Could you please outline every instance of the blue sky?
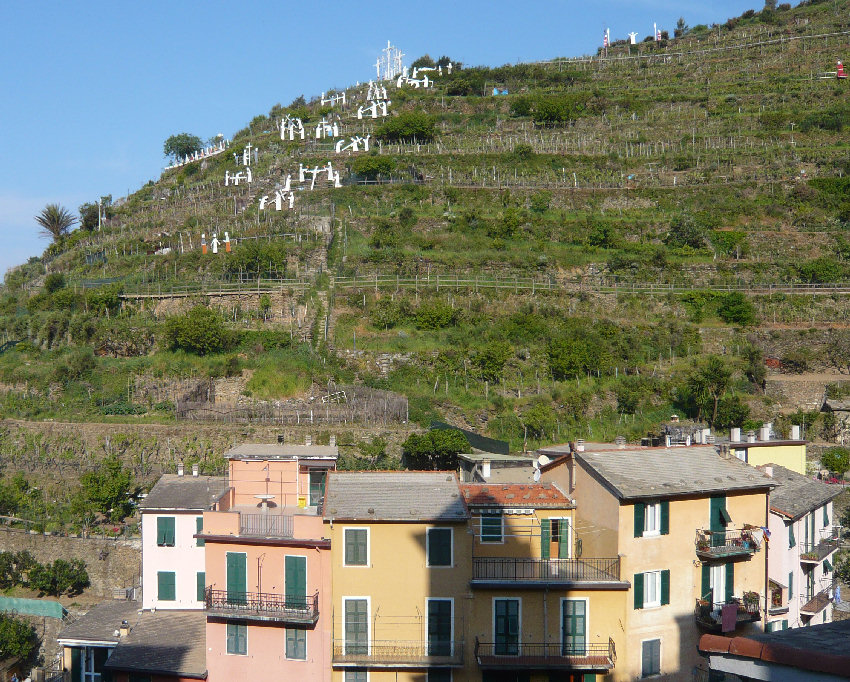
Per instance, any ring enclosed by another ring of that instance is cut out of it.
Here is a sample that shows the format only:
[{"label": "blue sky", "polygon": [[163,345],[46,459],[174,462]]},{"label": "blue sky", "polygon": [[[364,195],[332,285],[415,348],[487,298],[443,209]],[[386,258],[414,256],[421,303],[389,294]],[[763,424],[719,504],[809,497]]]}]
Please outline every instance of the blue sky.
[{"label": "blue sky", "polygon": [[636,30],[641,38],[652,33],[653,21],[671,32],[679,15],[693,24],[719,22],[762,4],[756,0],[725,0],[711,3],[637,0],[583,3],[561,0],[445,2],[305,2],[151,0],[141,3],[107,1],[51,2],[0,2],[0,24],[5,30],[0,46],[0,130],[4,154],[0,168],[0,272],[43,251],[48,242],[38,238],[34,217],[46,203],[59,202],[75,212],[80,204],[108,193],[120,198],[162,172],[162,143],[169,135],[186,131],[206,140],[220,132],[228,137],[274,105],[371,78],[376,57],[389,39],[405,51],[407,64],[421,54],[444,55],[471,65],[492,65],[592,53],[601,42],[603,27],[610,27],[612,41]]}]

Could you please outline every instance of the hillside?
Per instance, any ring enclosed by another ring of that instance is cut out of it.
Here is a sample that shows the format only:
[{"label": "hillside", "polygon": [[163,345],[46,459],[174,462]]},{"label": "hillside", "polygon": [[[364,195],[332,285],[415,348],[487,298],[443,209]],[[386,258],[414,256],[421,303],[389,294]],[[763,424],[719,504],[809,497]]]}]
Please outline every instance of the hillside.
[{"label": "hillside", "polygon": [[[719,429],[771,418],[780,430],[802,418],[765,392],[765,355],[789,371],[845,370],[850,358],[848,263],[850,82],[826,74],[850,56],[850,0],[841,0],[746,14],[721,25],[692,27],[682,38],[610,46],[607,55],[491,68],[456,64],[423,89],[387,81],[388,117],[356,117],[368,89],[364,83],[345,89],[345,102],[297,101],[256,117],[233,137],[226,152],[163,171],[161,178],[110,206],[102,230],[77,230],[7,275],[0,299],[0,326],[8,343],[0,356],[0,408],[5,419],[191,423],[193,419],[328,427],[355,424],[381,433],[410,421],[425,426],[435,417],[510,442],[513,449],[576,438],[638,438],[674,411],[712,420]],[[328,166],[339,172],[339,188],[320,175],[313,189],[298,171]],[[224,181],[240,171],[244,149],[256,150],[251,183]],[[816,414],[806,415],[810,436],[830,438],[835,427]],[[336,141],[369,135],[370,150],[335,152]],[[294,209],[274,210],[274,196],[290,177]],[[303,121],[306,139],[280,134],[286,116]],[[322,120],[339,125],[341,137],[315,139]],[[712,405],[710,379],[719,374],[730,373]],[[213,233],[222,243],[213,255]]]}]

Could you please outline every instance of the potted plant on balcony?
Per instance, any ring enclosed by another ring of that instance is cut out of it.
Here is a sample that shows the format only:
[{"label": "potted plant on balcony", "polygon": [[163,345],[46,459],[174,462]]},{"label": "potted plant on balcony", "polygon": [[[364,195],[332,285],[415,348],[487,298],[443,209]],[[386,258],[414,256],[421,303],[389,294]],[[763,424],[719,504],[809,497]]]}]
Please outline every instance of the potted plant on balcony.
[{"label": "potted plant on balcony", "polygon": [[700,551],[707,551],[710,547],[710,542],[708,537],[704,532],[698,536],[697,541],[697,549]]},{"label": "potted plant on balcony", "polygon": [[802,559],[816,561],[818,558],[818,553],[815,551],[808,551],[800,555]]},{"label": "potted plant on balcony", "polygon": [[742,600],[745,610],[751,610],[758,607],[759,602],[760,598],[758,593],[754,591],[748,591],[743,594]]}]

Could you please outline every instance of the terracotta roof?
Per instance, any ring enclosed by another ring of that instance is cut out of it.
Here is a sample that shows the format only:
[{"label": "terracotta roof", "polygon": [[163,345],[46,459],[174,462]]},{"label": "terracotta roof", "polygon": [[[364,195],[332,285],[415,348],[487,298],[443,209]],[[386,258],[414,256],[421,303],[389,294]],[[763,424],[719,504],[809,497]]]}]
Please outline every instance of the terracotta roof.
[{"label": "terracotta roof", "polygon": [[533,483],[531,484],[462,484],[461,489],[464,499],[468,506],[491,506],[545,508],[572,508],[572,502],[561,490],[551,483]]},{"label": "terracotta roof", "polygon": [[847,650],[847,643],[850,638],[850,620],[801,627],[747,637],[726,637],[706,633],[699,639],[699,651],[704,654],[728,655],[732,657],[754,659],[798,669],[850,679],[850,654]]}]

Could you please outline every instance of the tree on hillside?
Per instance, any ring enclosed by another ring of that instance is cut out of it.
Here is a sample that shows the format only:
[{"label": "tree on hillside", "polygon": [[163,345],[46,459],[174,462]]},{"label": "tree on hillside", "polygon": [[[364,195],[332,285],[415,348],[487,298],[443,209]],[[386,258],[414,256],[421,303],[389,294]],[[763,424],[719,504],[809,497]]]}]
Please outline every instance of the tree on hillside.
[{"label": "tree on hillside", "polygon": [[228,333],[220,316],[215,312],[204,306],[199,305],[191,309],[188,313],[171,317],[166,322],[164,331],[166,347],[173,350],[183,350],[200,355],[204,355],[219,352],[227,346]]},{"label": "tree on hillside", "polygon": [[850,450],[844,447],[831,447],[824,451],[821,457],[821,463],[823,467],[832,473],[843,475],[850,467]]},{"label": "tree on hillside", "polygon": [[106,515],[113,521],[119,521],[129,515],[132,510],[132,503],[130,499],[131,475],[129,471],[125,470],[120,459],[116,454],[105,459],[97,469],[85,473],[81,476],[82,492],[83,499],[87,502],[90,508]]},{"label": "tree on hillside", "polygon": [[34,628],[19,618],[4,614],[0,614],[0,659],[17,658],[25,661],[31,656],[38,646],[38,638]]},{"label": "tree on hillside", "polygon": [[682,37],[688,33],[689,27],[681,15],[677,21],[676,27],[674,31],[674,37],[678,38]]},{"label": "tree on hillside", "polygon": [[48,204],[35,218],[41,229],[41,235],[46,238],[50,238],[56,241],[65,236],[76,221],[76,219],[71,212],[57,204]]},{"label": "tree on hillside", "polygon": [[179,134],[170,136],[164,143],[163,151],[166,157],[170,157],[175,159],[185,157],[202,149],[203,145],[202,140],[198,137],[184,132]]},{"label": "tree on hillside", "polygon": [[411,68],[434,67],[437,65],[427,52],[426,54],[422,56],[417,59],[411,64]]},{"label": "tree on hillside", "polygon": [[686,389],[690,396],[690,400],[697,409],[696,420],[706,417],[710,425],[714,425],[717,419],[719,402],[730,386],[732,373],[721,358],[717,356],[710,356],[701,367],[697,368],[688,378],[686,382]]},{"label": "tree on hillside", "polygon": [[412,469],[431,470],[453,470],[457,468],[457,454],[468,450],[470,446],[464,434],[458,430],[432,430],[424,434],[411,434],[402,445],[403,460],[406,466]]}]

